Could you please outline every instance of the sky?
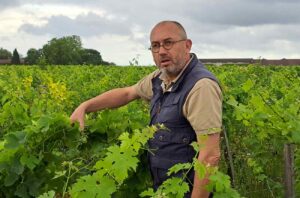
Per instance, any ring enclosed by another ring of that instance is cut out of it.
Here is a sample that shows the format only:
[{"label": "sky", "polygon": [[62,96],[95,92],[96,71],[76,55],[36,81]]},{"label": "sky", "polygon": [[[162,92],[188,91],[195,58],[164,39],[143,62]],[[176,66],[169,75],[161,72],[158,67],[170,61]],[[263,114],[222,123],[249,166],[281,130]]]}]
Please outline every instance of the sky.
[{"label": "sky", "polygon": [[180,22],[185,28],[188,36],[193,42],[192,51],[200,58],[263,58],[270,59],[293,58],[300,58],[300,0],[154,0],[150,1],[136,0],[51,0],[0,0],[0,47],[12,52],[16,47],[20,54],[24,57],[30,48],[40,49],[45,44],[53,38],[59,38],[65,36],[76,35],[80,36],[84,48],[90,48],[98,50],[104,60],[121,65],[128,65],[131,60],[136,59],[140,65],[154,65],[151,53],[148,49],[150,44],[149,33],[154,25],[163,20],[174,20]]}]

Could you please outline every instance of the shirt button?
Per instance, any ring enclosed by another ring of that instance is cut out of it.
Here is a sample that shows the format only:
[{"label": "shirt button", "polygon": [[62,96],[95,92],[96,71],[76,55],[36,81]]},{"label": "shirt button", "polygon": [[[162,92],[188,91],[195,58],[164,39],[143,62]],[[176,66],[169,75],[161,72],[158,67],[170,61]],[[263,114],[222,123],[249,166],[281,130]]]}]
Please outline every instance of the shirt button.
[{"label": "shirt button", "polygon": [[188,143],[188,139],[187,138],[183,138],[182,142],[183,140],[183,143]]},{"label": "shirt button", "polygon": [[163,140],[163,136],[159,136],[159,140],[162,141]]}]

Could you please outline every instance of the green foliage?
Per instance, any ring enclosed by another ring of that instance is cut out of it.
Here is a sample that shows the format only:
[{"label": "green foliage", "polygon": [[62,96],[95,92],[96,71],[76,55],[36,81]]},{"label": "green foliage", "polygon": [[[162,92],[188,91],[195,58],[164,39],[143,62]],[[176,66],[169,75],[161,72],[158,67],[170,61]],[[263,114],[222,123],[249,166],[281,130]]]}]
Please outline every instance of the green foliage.
[{"label": "green foliage", "polygon": [[180,198],[184,197],[184,194],[189,191],[189,187],[187,183],[182,180],[184,179],[176,177],[171,177],[173,178],[168,179],[158,188],[156,192],[153,191],[153,189],[149,189],[146,191],[140,194],[141,197],[145,197],[148,196],[156,198],[166,197],[171,198]]},{"label": "green foliage", "polygon": [[41,64],[42,51],[41,49],[37,50],[37,49],[32,48],[28,50],[27,53],[27,57],[25,59],[25,63],[31,65]]},{"label": "green foliage", "polygon": [[14,65],[20,64],[20,57],[18,52],[17,49],[14,49],[11,61],[11,64],[16,64]]},{"label": "green foliage", "polygon": [[123,133],[119,138],[121,141],[120,146],[114,145],[107,148],[107,152],[105,157],[97,162],[94,168],[96,172],[91,175],[82,177],[78,179],[76,183],[71,187],[70,193],[72,197],[109,197],[120,188],[128,177],[128,171],[136,171],[137,166],[139,161],[137,157],[139,156],[140,151],[145,145],[148,140],[152,137],[154,133],[157,129],[154,127],[151,128],[146,128],[140,131],[139,130],[135,130],[131,138],[130,138],[128,133]]},{"label": "green foliage", "polygon": [[52,39],[40,49],[36,49],[32,48],[27,51],[27,56],[25,59],[25,63],[31,65],[39,65],[44,70],[47,64],[54,65],[72,65],[74,64],[79,65],[83,64],[84,65],[115,65],[115,64],[103,60],[100,53],[96,50],[92,49],[87,49],[83,48],[80,37],[75,35],[70,36],[66,36],[61,38],[54,38]]},{"label": "green foliage", "polygon": [[102,58],[100,54],[101,53],[96,50],[92,49],[82,49],[81,52],[81,64],[90,65],[99,65],[103,64],[103,62]]},{"label": "green foliage", "polygon": [[48,64],[53,64],[66,65],[77,64],[81,61],[81,57],[80,53],[82,48],[82,44],[79,36],[72,35],[74,36],[68,36],[60,38],[54,38],[42,47],[43,55],[45,58]]},{"label": "green foliage", "polygon": [[9,51],[1,47],[0,50],[0,59],[10,59],[12,57],[12,53]]},{"label": "green foliage", "polygon": [[[78,125],[70,126],[69,116],[74,108],[83,101],[107,90],[134,84],[145,75],[151,72],[156,68],[140,67],[104,67],[50,66],[46,64],[42,67],[0,67],[0,197],[67,197],[71,195],[75,197],[107,196],[120,197],[136,197],[140,195],[158,197],[167,196],[171,197],[182,196],[187,189],[183,178],[172,178],[155,193],[151,188],[151,179],[147,168],[145,152],[147,148],[146,143],[151,134],[148,128],[144,129],[149,120],[148,111],[148,104],[138,101],[118,109],[89,114],[86,118],[86,128],[83,134],[78,129]],[[209,168],[196,160],[189,164],[179,164],[170,169],[170,175],[180,171],[184,173],[194,168],[200,177],[204,177],[206,173],[210,173],[210,184],[206,187],[213,192],[215,197],[239,197],[237,190],[242,197],[283,197],[283,162],[282,152],[284,143],[293,143],[295,147],[295,171],[297,196],[299,196],[300,175],[299,128],[300,67],[258,67],[252,66],[244,67],[228,66],[210,68],[217,75],[222,85],[224,102],[223,119],[232,151],[236,179],[234,184],[235,190],[232,189],[227,172],[229,166],[226,157],[221,159],[219,169]],[[201,145],[193,143],[193,147],[201,150]]]},{"label": "green foliage", "polygon": [[39,196],[38,198],[54,198],[55,196],[55,192],[54,191],[51,191],[47,192]]}]

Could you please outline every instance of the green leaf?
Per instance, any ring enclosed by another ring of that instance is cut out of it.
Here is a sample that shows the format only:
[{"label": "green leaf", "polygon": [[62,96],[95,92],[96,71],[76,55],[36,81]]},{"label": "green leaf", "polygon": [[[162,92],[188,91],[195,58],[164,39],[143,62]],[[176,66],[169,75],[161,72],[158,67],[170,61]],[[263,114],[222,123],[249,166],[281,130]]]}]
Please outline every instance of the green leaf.
[{"label": "green leaf", "polygon": [[194,141],[195,142],[193,142],[190,144],[197,153],[199,152],[200,148],[199,144],[198,143]]},{"label": "green leaf", "polygon": [[7,134],[5,137],[6,142],[4,146],[5,146],[6,149],[14,149],[18,148],[21,144],[24,144],[26,137],[26,133],[23,131],[18,131],[16,132]]},{"label": "green leaf", "polygon": [[6,149],[14,149],[18,148],[19,144],[20,146],[18,138],[13,134],[9,134],[5,136],[6,143],[5,146]]},{"label": "green leaf", "polygon": [[[209,189],[215,189],[216,192],[225,192],[229,190],[227,189],[231,189],[230,184],[230,179],[228,175],[226,175],[219,171],[218,171],[213,174],[209,176],[210,183],[209,186],[210,186]],[[215,187],[212,187],[213,186]]]},{"label": "green leaf", "polygon": [[246,92],[247,92],[254,86],[254,82],[250,79],[249,79],[243,84],[242,89]]},{"label": "green leaf", "polygon": [[20,159],[21,164],[28,167],[31,170],[33,170],[36,166],[37,165],[39,164],[40,160],[36,157],[33,155],[24,154]]},{"label": "green leaf", "polygon": [[232,106],[237,107],[238,105],[238,103],[234,97],[235,96],[231,96],[230,95],[229,100],[226,101],[226,103]]},{"label": "green leaf", "polygon": [[111,179],[107,177],[98,178],[96,174],[92,175],[90,175],[84,176],[79,179],[76,184],[73,185],[70,191],[70,193],[73,198],[80,197],[93,197],[106,198],[110,198],[112,193],[114,193],[117,189],[114,181]]},{"label": "green leaf", "polygon": [[183,170],[190,169],[192,165],[191,163],[179,163],[177,164],[176,164],[170,168],[169,169],[167,175],[169,176],[173,173],[177,173],[178,171]]},{"label": "green leaf", "polygon": [[9,172],[8,175],[7,174],[4,180],[4,186],[9,187],[7,186],[11,186],[18,180],[19,176],[14,172]]},{"label": "green leaf", "polygon": [[102,163],[97,163],[95,167],[98,169],[102,169],[102,168],[109,171],[109,173],[113,174],[115,178],[119,183],[123,182],[125,178],[127,178],[129,169],[130,170],[135,170],[139,161],[136,157],[133,157],[137,154],[134,152],[129,150],[125,151],[123,151],[117,146],[112,146],[108,148],[108,153],[106,157],[104,158]]},{"label": "green leaf", "polygon": [[147,189],[149,190],[143,191],[142,194],[141,192],[139,196],[142,197],[148,197],[146,196],[154,197],[155,194],[152,188]]},{"label": "green leaf", "polygon": [[49,191],[47,192],[46,192],[38,197],[39,198],[54,198],[55,196],[55,191]]},{"label": "green leaf", "polygon": [[18,157],[16,156],[12,159],[11,164],[10,170],[15,173],[19,175],[23,173],[24,169],[24,167],[21,163]]},{"label": "green leaf", "polygon": [[21,184],[17,186],[17,188],[14,194],[15,195],[19,197],[26,198],[30,198],[30,196],[28,194],[27,190],[27,186],[23,183],[21,183]]},{"label": "green leaf", "polygon": [[194,169],[199,178],[202,179],[205,177],[207,171],[205,166],[202,162],[201,164],[200,161],[198,159],[194,158]]},{"label": "green leaf", "polygon": [[52,179],[55,179],[65,175],[66,171],[66,170],[62,171],[57,171],[56,170],[55,175]]},{"label": "green leaf", "polygon": [[294,122],[294,130],[292,132],[292,138],[293,142],[298,143],[300,143],[300,122],[298,121],[299,122]]},{"label": "green leaf", "polygon": [[180,198],[184,197],[184,194],[189,191],[189,185],[181,178],[176,177],[172,177],[163,182],[163,183],[158,189],[156,194],[162,195],[166,195],[168,197],[173,197]]}]

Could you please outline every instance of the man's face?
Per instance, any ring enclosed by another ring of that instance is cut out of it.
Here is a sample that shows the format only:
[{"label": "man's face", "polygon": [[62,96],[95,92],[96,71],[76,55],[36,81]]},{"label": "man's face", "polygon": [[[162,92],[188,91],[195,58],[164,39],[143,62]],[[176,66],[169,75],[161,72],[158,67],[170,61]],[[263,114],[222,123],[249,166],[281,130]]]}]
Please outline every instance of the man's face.
[{"label": "man's face", "polygon": [[[152,30],[150,38],[151,45],[160,45],[159,52],[152,52],[153,58],[155,63],[160,69],[164,73],[171,79],[175,78],[177,76],[188,61],[190,56],[189,55],[192,43],[189,39],[183,39],[179,28],[175,24],[171,23],[164,23],[166,24],[161,24],[157,26]],[[180,41],[173,43],[172,48],[168,50],[161,46],[161,45],[166,44],[169,42],[173,42],[176,41]]]}]

